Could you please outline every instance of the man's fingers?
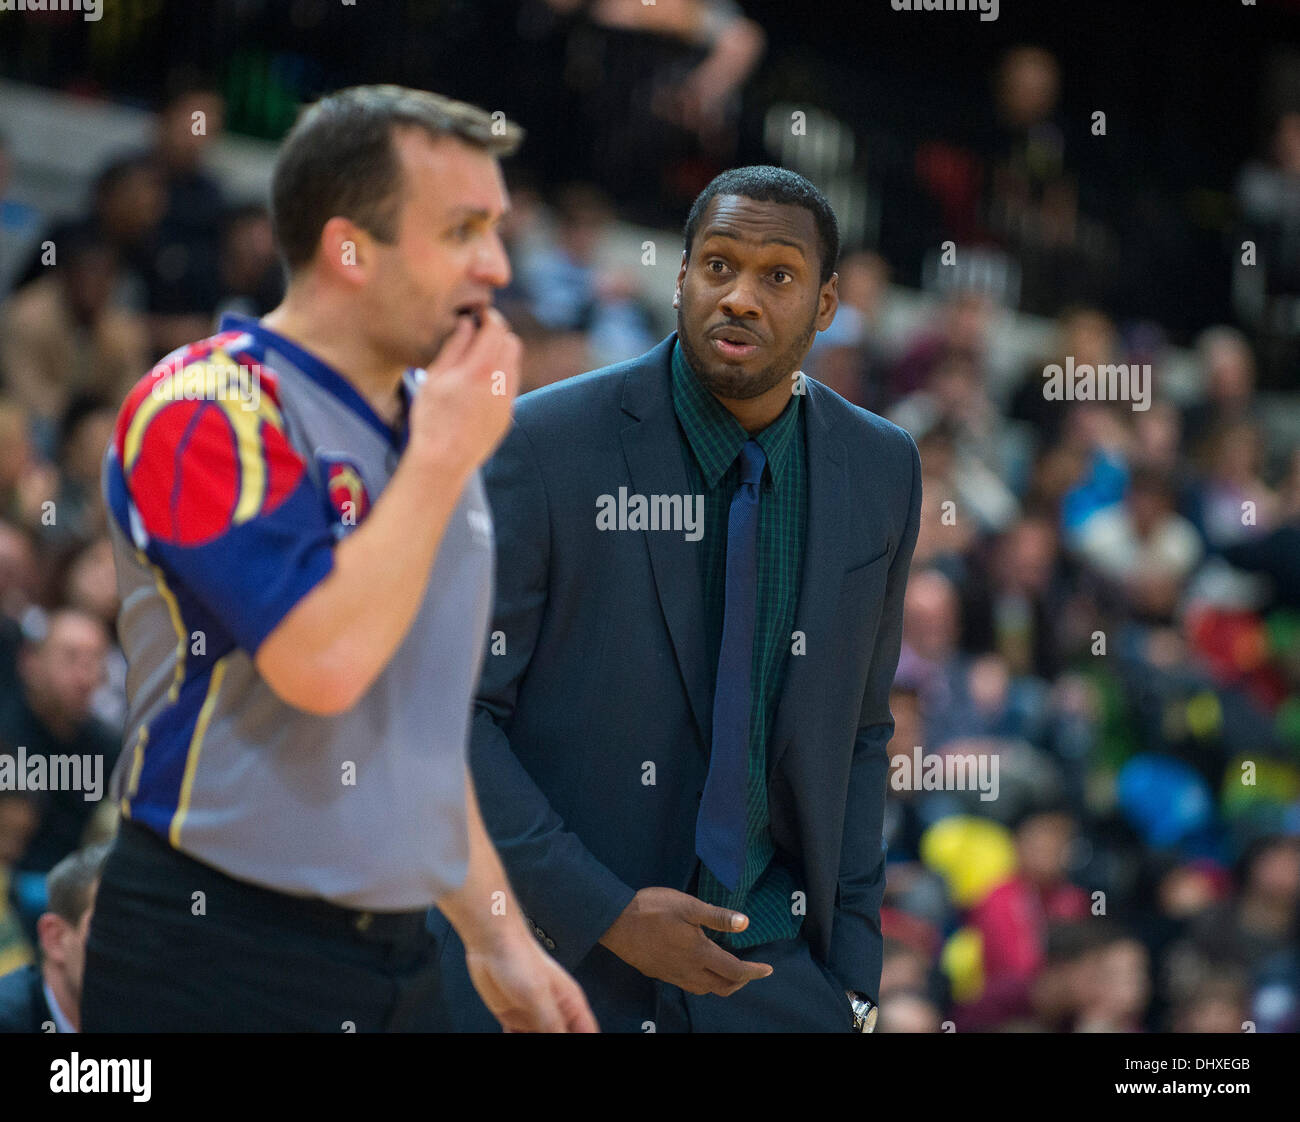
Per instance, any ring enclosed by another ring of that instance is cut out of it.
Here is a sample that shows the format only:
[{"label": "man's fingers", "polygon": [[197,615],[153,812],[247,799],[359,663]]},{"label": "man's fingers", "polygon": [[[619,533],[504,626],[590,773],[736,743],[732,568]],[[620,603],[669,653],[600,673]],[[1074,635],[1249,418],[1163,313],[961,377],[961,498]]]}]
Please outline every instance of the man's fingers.
[{"label": "man's fingers", "polygon": [[575,981],[566,975],[558,979],[555,996],[564,1027],[561,1031],[573,1033],[599,1033],[599,1027],[582,991]]},{"label": "man's fingers", "polygon": [[719,975],[730,982],[743,984],[750,981],[769,976],[773,971],[770,965],[762,963],[748,962],[729,953],[711,942],[704,950],[703,965],[707,970]]},{"label": "man's fingers", "polygon": [[733,933],[744,930],[748,924],[748,918],[742,914],[729,909],[697,901],[698,905],[690,919],[698,925],[719,931]]},{"label": "man's fingers", "polygon": [[476,335],[476,331],[472,320],[467,316],[458,317],[457,323],[452,333],[442,345],[437,356],[428,369],[432,372],[435,368],[448,369],[463,361]]}]

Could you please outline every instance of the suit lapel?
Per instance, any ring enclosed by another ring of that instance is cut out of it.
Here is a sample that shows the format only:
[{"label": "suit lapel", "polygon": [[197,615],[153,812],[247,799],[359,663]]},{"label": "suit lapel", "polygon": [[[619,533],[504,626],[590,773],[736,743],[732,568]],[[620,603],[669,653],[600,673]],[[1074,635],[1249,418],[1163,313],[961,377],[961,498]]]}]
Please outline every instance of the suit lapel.
[{"label": "suit lapel", "polygon": [[[644,495],[686,495],[689,489],[676,418],[671,399],[670,364],[674,335],[629,370],[624,386],[623,411],[632,421],[620,433],[633,493]],[[713,675],[708,667],[699,543],[685,540],[683,532],[645,531],[659,601],[668,627],[684,685],[700,734],[699,744],[702,749],[709,743],[711,726],[711,686]]]},{"label": "suit lapel", "polygon": [[844,570],[850,518],[845,451],[829,422],[824,396],[831,391],[809,379],[805,421],[808,500],[805,546],[795,627],[804,636],[805,654],[789,654],[769,748],[768,771],[770,777],[794,737],[795,722],[806,712],[806,706],[822,696],[822,687],[834,669],[830,659],[831,634]]}]

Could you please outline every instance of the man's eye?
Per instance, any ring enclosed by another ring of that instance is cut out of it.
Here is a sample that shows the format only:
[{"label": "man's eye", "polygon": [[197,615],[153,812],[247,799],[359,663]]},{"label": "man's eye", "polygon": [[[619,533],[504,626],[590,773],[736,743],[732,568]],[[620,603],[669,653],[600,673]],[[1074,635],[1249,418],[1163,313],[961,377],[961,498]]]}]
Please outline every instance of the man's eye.
[{"label": "man's eye", "polygon": [[467,241],[473,235],[473,228],[472,224],[465,224],[458,227],[451,233],[454,240],[461,242]]},{"label": "man's eye", "polygon": [[716,273],[725,270],[726,266],[722,261],[716,259],[708,262],[706,267],[711,271]]},{"label": "man's eye", "polygon": [[[772,275],[775,280],[776,278],[778,284],[784,284],[793,279],[792,275],[784,269],[779,269],[774,271]],[[785,278],[785,280],[778,279],[779,278]]]}]

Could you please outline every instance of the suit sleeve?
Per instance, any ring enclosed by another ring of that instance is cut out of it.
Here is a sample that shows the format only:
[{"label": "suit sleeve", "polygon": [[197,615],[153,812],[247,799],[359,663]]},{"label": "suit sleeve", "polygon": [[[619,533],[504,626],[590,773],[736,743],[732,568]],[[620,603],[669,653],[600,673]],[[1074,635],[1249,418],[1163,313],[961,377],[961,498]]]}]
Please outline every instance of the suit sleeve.
[{"label": "suit sleeve", "polygon": [[516,424],[484,472],[497,533],[497,583],[492,630],[505,636],[505,654],[486,654],[471,734],[470,760],[482,816],[525,912],[554,958],[570,969],[584,958],[636,894],[590,853],[580,839],[566,827],[512,749],[508,732],[521,684],[526,677],[546,609],[550,544],[548,501],[538,462],[527,434]]},{"label": "suit sleeve", "polygon": [[883,821],[888,765],[886,748],[895,728],[888,701],[901,649],[904,593],[919,529],[922,487],[919,454],[913,439],[904,433],[911,460],[911,485],[906,523],[887,576],[883,608],[877,630],[851,766],[842,843],[837,896],[828,965],[846,987],[878,1000],[883,944],[880,926],[880,911],[885,885],[885,844],[883,840]]}]

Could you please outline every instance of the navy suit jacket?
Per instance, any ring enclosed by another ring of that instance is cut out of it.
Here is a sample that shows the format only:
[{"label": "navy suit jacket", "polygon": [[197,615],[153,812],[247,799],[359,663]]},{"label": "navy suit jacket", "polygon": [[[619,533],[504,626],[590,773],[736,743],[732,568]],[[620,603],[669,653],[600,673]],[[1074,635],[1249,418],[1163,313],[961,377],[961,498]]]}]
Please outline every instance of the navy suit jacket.
[{"label": "navy suit jacket", "polygon": [[[689,888],[695,868],[695,821],[708,769],[714,669],[707,661],[699,546],[679,530],[600,530],[596,516],[601,495],[686,495],[689,488],[671,390],[672,336],[642,357],[531,392],[518,400],[513,428],[484,472],[498,536],[494,620],[472,727],[470,761],[483,817],[534,933],[583,986],[605,1030],[639,1030],[654,1014],[654,983],[597,944],[640,887]],[[904,590],[919,523],[921,484],[919,454],[908,433],[806,378],[807,537],[792,649],[768,746],[770,827],[777,847],[796,862],[807,897],[803,937],[844,987],[876,996],[881,970],[879,911],[886,877],[882,825],[892,719],[887,702],[900,650]],[[470,989],[461,946],[439,913],[431,926],[442,941],[444,1014],[455,1029],[490,1028],[494,1024]]]},{"label": "navy suit jacket", "polygon": [[44,995],[42,974],[39,966],[32,964],[16,970],[0,978],[0,1033],[38,1033],[43,1031],[44,1024],[55,1020]]}]

